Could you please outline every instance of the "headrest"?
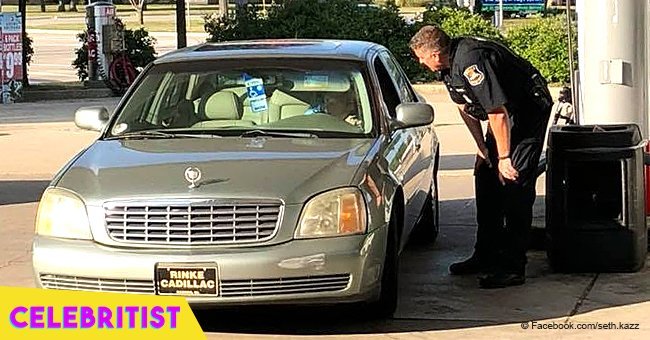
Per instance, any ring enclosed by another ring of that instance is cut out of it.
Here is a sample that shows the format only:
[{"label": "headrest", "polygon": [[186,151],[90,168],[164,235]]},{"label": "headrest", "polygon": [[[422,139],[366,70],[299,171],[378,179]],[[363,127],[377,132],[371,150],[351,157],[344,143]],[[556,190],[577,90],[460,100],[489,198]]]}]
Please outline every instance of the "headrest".
[{"label": "headrest", "polygon": [[269,101],[273,104],[278,106],[293,105],[300,105],[304,106],[309,107],[309,104],[301,100],[283,92],[277,89],[272,95]]},{"label": "headrest", "polygon": [[241,109],[237,96],[234,93],[226,91],[221,91],[215,93],[208,98],[205,104],[205,112],[206,118],[213,120],[237,120],[241,118],[243,109]]}]

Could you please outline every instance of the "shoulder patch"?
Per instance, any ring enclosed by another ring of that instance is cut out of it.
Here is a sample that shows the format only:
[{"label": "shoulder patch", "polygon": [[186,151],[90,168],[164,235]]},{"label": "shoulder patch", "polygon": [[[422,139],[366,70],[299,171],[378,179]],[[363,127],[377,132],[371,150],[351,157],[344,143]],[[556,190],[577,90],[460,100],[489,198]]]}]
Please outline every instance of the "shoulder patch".
[{"label": "shoulder patch", "polygon": [[484,73],[479,70],[477,65],[475,64],[468,67],[464,70],[463,74],[467,79],[471,86],[477,86],[481,84],[485,78]]}]

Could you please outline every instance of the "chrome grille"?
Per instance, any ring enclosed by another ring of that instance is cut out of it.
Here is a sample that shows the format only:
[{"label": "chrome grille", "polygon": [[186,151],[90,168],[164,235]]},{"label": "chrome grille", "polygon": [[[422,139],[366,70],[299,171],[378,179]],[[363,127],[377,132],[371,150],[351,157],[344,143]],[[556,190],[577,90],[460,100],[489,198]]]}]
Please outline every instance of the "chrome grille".
[{"label": "chrome grille", "polygon": [[104,204],[106,229],[111,239],[119,242],[176,245],[209,245],[251,243],[263,242],[273,238],[278,228],[282,204],[278,202],[249,202],[223,203],[211,201],[202,201],[198,202],[154,202],[120,203]]},{"label": "chrome grille", "polygon": [[[346,289],[350,281],[350,274],[338,274],[334,275],[312,276],[300,277],[263,279],[231,280],[220,280],[220,297],[247,297],[296,294],[303,294],[325,292],[332,292]],[[155,294],[155,283],[151,280],[135,280],[96,278],[50,274],[40,274],[39,278],[43,287],[49,289],[95,291],[131,293],[138,294]]]},{"label": "chrome grille", "polygon": [[221,280],[220,287],[221,296],[226,297],[239,297],[254,296],[275,295],[298,294],[339,291],[347,288],[350,280],[350,274],[338,274],[334,275],[298,277],[288,278],[237,280]]},{"label": "chrome grille", "polygon": [[154,282],[150,280],[136,280],[114,279],[95,278],[59,275],[51,274],[40,274],[40,280],[43,287],[49,289],[74,290],[97,291],[131,293],[144,294],[155,294]]}]

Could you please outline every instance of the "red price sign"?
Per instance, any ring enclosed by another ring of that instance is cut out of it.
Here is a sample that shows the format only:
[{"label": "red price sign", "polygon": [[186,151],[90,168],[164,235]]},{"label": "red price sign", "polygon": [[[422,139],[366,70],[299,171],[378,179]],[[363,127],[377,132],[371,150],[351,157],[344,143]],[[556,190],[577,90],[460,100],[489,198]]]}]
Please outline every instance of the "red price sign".
[{"label": "red price sign", "polygon": [[110,17],[115,15],[115,7],[103,6],[99,8],[99,16]]},{"label": "red price sign", "polygon": [[91,30],[88,31],[87,41],[88,53],[88,57],[89,61],[93,61],[97,60],[97,44],[95,32]]},{"label": "red price sign", "polygon": [[3,55],[4,81],[15,80],[22,80],[22,41],[20,33],[15,33],[3,32],[2,36],[3,46]]},{"label": "red price sign", "polygon": [[13,79],[14,80],[22,80],[22,52],[7,52],[4,54],[5,74],[5,78],[4,76],[5,81]]}]

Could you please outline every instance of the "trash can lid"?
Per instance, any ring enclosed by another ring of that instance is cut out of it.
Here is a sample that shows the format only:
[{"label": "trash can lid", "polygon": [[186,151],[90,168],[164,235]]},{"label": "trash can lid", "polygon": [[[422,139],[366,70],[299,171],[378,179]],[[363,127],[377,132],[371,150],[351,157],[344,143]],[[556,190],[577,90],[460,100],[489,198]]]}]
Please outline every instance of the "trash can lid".
[{"label": "trash can lid", "polygon": [[617,124],[613,125],[574,125],[552,126],[550,130],[548,142],[549,148],[570,148],[574,149],[579,148],[610,147],[628,147],[635,146],[642,142],[642,138],[640,128],[635,124]]}]

